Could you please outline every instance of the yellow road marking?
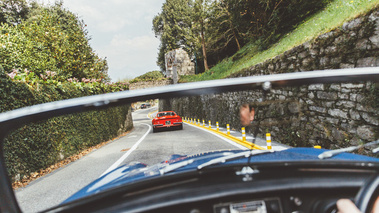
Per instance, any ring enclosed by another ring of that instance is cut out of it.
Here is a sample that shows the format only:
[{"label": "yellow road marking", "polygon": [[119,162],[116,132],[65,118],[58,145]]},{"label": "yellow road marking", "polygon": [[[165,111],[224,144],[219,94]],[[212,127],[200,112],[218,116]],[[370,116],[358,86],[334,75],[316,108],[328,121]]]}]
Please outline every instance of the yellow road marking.
[{"label": "yellow road marking", "polygon": [[218,131],[208,127],[204,127],[200,125],[190,124],[189,122],[185,121],[182,122],[192,125],[196,125],[195,126],[205,129],[203,130],[208,130],[213,132],[226,138],[241,145],[246,147],[250,149],[265,150],[267,150],[266,149],[262,147],[251,142],[245,141],[242,140],[238,138],[231,135],[228,135],[220,131]]},{"label": "yellow road marking", "polygon": [[151,117],[152,114],[156,112],[158,112],[158,110],[155,110],[151,112],[148,114],[148,117],[151,119],[153,119],[153,117]]}]

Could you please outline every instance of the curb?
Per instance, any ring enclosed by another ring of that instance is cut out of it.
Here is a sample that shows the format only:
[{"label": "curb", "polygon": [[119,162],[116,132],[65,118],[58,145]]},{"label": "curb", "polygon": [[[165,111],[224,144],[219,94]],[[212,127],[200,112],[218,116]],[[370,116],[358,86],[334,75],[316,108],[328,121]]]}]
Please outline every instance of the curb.
[{"label": "curb", "polygon": [[149,113],[148,113],[147,117],[151,119],[153,119],[153,117],[151,117],[152,114],[156,112],[158,112],[158,110],[155,110],[153,111]]},{"label": "curb", "polygon": [[204,127],[204,126],[188,122],[189,121],[184,121],[182,122],[191,125],[192,125],[203,128],[203,129],[211,131],[232,141],[237,143],[249,149],[263,150],[267,150],[267,149],[253,143],[248,141],[244,141],[231,135],[227,135],[227,134],[220,131],[218,131],[208,127]]}]

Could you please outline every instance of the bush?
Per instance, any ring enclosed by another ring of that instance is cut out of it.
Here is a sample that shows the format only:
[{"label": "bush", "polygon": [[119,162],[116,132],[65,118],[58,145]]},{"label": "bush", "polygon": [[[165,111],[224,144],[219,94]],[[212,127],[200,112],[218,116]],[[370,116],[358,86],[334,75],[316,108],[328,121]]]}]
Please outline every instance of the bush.
[{"label": "bush", "polygon": [[[22,178],[29,175],[34,172],[48,167],[68,156],[75,154],[87,148],[116,137],[122,132],[124,132],[132,128],[130,113],[130,106],[126,105],[103,110],[99,110],[58,117],[39,122],[26,125],[13,132],[5,139],[3,148],[4,150],[5,160],[10,176],[15,177],[19,175]],[[123,90],[127,89],[127,86],[123,84],[111,85],[103,84],[96,82],[89,83],[77,82],[68,82],[62,83],[50,79],[49,82],[42,80],[37,81],[33,80],[23,81],[13,79],[23,78],[19,76],[12,79],[0,68],[0,112],[3,112],[32,105],[54,101]]]},{"label": "bush", "polygon": [[29,8],[28,18],[16,25],[4,23],[0,24],[0,65],[8,72],[14,69],[18,69],[22,70],[27,69],[32,71],[39,76],[48,70],[56,72],[61,81],[74,77],[79,78],[92,78],[101,79],[105,81],[109,80],[107,73],[108,68],[107,61],[97,56],[89,44],[89,38],[85,23],[78,18],[75,14],[65,9],[59,3],[53,6],[46,7],[33,3],[34,7]]}]

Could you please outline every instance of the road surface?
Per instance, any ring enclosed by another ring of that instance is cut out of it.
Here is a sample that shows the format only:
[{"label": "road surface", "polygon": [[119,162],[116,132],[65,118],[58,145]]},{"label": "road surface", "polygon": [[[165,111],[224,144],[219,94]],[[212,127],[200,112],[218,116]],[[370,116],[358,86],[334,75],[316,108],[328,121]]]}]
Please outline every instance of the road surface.
[{"label": "road surface", "polygon": [[84,157],[32,182],[28,186],[16,190],[16,196],[23,212],[37,212],[59,204],[74,193],[94,180],[116,167],[123,164],[135,161],[140,161],[149,165],[155,164],[168,159],[173,154],[193,154],[205,152],[213,150],[236,149],[246,149],[235,143],[231,142],[190,125],[184,125],[183,130],[169,130],[156,133],[152,133],[151,119],[147,116],[157,109],[155,108],[149,108],[133,112],[134,129],[127,135],[111,142],[101,148],[92,152]]}]

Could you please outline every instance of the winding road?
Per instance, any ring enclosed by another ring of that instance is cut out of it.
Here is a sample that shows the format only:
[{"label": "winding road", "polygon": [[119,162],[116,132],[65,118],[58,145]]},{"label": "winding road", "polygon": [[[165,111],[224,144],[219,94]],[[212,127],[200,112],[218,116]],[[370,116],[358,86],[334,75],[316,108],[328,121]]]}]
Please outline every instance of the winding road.
[{"label": "winding road", "polygon": [[155,164],[168,159],[173,154],[193,154],[205,152],[213,150],[234,149],[247,149],[242,146],[190,125],[184,125],[183,130],[167,130],[156,133],[152,132],[151,119],[147,116],[150,114],[153,116],[152,112],[156,111],[156,107],[144,109],[133,112],[134,129],[128,134],[111,142],[99,149],[92,152],[84,157],[32,182],[28,186],[16,190],[16,196],[21,208],[25,212],[37,212],[59,204],[74,193],[91,182],[104,174],[120,165],[135,161],[139,161],[150,165]]}]

